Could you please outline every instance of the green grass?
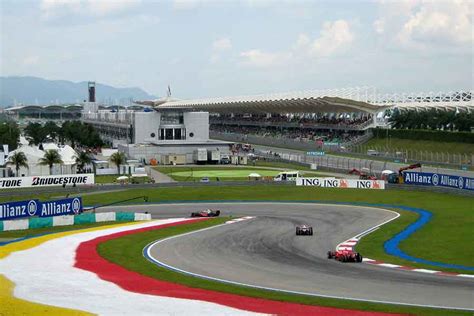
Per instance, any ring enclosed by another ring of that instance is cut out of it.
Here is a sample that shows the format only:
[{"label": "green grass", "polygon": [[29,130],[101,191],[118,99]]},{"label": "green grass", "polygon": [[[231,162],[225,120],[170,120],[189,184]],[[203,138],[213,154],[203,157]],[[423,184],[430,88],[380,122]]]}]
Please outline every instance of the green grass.
[{"label": "green grass", "polygon": [[100,255],[109,261],[146,276],[170,282],[182,284],[192,287],[252,297],[303,304],[372,311],[414,314],[421,315],[463,315],[472,315],[468,312],[434,309],[370,303],[346,300],[332,299],[318,297],[289,294],[273,291],[262,290],[216,282],[197,278],[171,271],[153,264],[143,257],[142,252],[143,248],[151,242],[171,236],[177,235],[223,223],[228,218],[217,218],[201,222],[134,234],[107,241],[98,245],[98,251]]},{"label": "green grass", "polygon": [[[200,187],[135,189],[82,196],[85,205],[98,205],[113,202],[144,195],[148,196],[150,202],[210,200],[214,201],[225,200],[241,200],[256,201],[260,200],[285,201],[315,201],[360,202],[402,205],[422,208],[432,211],[433,215],[432,220],[400,245],[401,249],[408,254],[428,260],[470,266],[474,266],[474,235],[472,231],[474,224],[474,214],[472,210],[472,197],[418,191],[378,190],[363,191],[352,189],[339,189],[287,186],[228,186],[224,187]],[[409,261],[390,256],[383,253],[383,242],[401,230],[415,218],[408,217],[410,213],[402,212],[401,217],[364,238],[359,246],[364,250],[363,255],[370,258],[412,266],[445,271],[456,271],[451,269],[444,269],[423,264],[416,264]],[[44,199],[40,194],[31,196],[1,197],[0,201],[13,200],[22,200],[33,197]],[[459,256],[459,249],[463,250],[463,255]],[[464,271],[457,272],[468,273]]]},{"label": "green grass", "polygon": [[[96,184],[106,184],[117,183],[121,181],[117,181],[118,175],[97,175],[96,174],[95,179]],[[142,183],[149,182],[149,177],[143,178],[139,177],[141,178],[131,178],[127,181],[131,182],[129,183],[133,182]]]},{"label": "green grass", "polygon": [[118,175],[96,175],[95,178],[95,183],[100,184],[106,184],[113,183],[117,183],[117,179]]},{"label": "green grass", "polygon": [[[228,166],[214,166],[172,167],[166,166],[154,167],[154,169],[169,176],[176,181],[195,181],[206,177],[213,181],[217,180],[218,177],[220,181],[242,181],[249,180],[248,174],[253,173],[257,173],[264,177],[274,177],[280,172],[284,170],[292,171],[297,170],[301,171],[301,175],[312,176],[323,176],[316,172],[309,171],[309,168],[306,168],[292,164],[270,164],[261,166],[266,168],[261,168],[250,166],[242,166],[238,167]],[[273,170],[269,168],[278,168],[278,170]]]},{"label": "green grass", "polygon": [[32,229],[25,230],[7,231],[0,232],[0,239],[14,239],[34,236],[42,234],[63,232],[83,229],[97,227],[112,225],[120,223],[127,223],[122,221],[121,222],[111,221],[112,222],[89,223],[80,224],[65,226],[48,227]]},{"label": "green grass", "polygon": [[444,142],[421,140],[415,140],[392,138],[388,139],[373,138],[364,145],[370,148],[374,147],[383,148],[390,148],[393,150],[404,151],[408,150],[411,151],[421,151],[453,153],[461,154],[474,155],[474,144],[451,142]]}]

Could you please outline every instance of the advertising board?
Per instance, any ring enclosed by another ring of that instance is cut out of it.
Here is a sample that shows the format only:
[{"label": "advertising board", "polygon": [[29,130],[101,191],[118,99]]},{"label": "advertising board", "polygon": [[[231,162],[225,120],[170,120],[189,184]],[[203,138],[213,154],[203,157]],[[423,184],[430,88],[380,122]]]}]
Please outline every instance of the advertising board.
[{"label": "advertising board", "polygon": [[297,178],[296,183],[297,186],[313,186],[331,188],[347,188],[370,189],[385,189],[385,182],[382,180],[369,180],[347,179],[323,178]]},{"label": "advertising board", "polygon": [[63,215],[73,215],[81,213],[83,209],[82,199],[79,196],[74,198],[70,198],[50,201],[41,202],[35,199],[31,200],[3,203],[0,204],[0,220],[8,220],[36,216],[43,217]]},{"label": "advertising board", "polygon": [[428,186],[434,186],[447,187],[459,189],[464,190],[474,190],[474,178],[465,177],[434,173],[418,172],[403,172],[403,179],[405,184],[421,185]]},{"label": "advertising board", "polygon": [[69,186],[80,185],[95,184],[95,179],[94,174],[72,174],[68,175],[39,176],[21,177],[0,178],[0,189],[23,188],[34,187],[57,186]]}]

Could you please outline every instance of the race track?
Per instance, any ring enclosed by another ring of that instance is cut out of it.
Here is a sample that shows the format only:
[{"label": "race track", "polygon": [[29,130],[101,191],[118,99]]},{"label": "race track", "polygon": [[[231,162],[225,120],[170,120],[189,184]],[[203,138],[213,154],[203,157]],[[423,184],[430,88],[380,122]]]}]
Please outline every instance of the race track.
[{"label": "race track", "polygon": [[[251,285],[319,295],[417,305],[452,308],[473,309],[474,289],[474,280],[449,276],[433,275],[384,268],[366,264],[342,263],[326,259],[326,252],[341,242],[394,217],[395,213],[374,208],[336,205],[273,203],[202,203],[198,204],[175,204],[132,207],[134,210],[151,212],[154,218],[163,218],[189,215],[191,211],[207,208],[219,208],[223,210],[223,215],[243,216],[248,214],[257,218],[214,228],[166,240],[153,246],[150,250],[152,256],[163,263],[192,273]],[[295,226],[301,223],[313,225],[315,234],[313,237],[295,236]],[[115,208],[117,211],[131,207]]]}]

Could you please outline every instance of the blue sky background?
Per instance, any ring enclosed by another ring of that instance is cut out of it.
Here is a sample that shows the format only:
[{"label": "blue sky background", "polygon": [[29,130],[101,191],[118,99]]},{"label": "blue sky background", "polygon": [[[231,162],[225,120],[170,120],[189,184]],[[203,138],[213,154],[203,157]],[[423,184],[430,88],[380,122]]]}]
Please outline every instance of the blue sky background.
[{"label": "blue sky background", "polygon": [[75,81],[93,80],[120,87],[140,87],[152,94],[163,96],[169,83],[175,98],[191,98],[362,86],[375,86],[379,92],[447,91],[473,88],[473,82],[473,5],[468,1],[273,1],[265,0],[217,1],[182,0],[170,1],[120,0],[62,0],[24,1],[1,0],[1,76],[26,75]]}]

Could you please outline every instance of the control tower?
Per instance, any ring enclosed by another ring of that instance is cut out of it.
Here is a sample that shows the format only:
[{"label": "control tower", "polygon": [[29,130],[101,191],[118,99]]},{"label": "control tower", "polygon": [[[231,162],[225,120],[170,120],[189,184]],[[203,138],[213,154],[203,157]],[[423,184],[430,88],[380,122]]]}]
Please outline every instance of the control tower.
[{"label": "control tower", "polygon": [[89,92],[88,102],[96,102],[95,91],[95,82],[88,81],[88,94]]}]

